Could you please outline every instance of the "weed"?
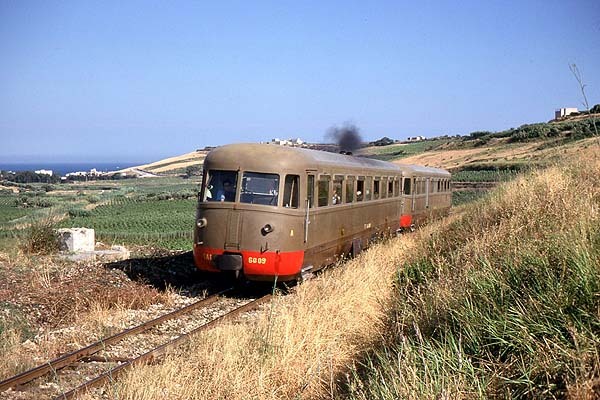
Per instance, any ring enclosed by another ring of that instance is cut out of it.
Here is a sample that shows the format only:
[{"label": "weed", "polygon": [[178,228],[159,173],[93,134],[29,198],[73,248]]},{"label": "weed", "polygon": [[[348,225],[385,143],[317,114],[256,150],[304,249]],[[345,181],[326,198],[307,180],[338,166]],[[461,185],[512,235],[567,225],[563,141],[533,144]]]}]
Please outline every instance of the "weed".
[{"label": "weed", "polygon": [[50,254],[58,251],[59,247],[58,235],[55,230],[55,223],[53,218],[49,217],[33,222],[27,230],[25,235],[22,239],[20,248],[27,254]]}]

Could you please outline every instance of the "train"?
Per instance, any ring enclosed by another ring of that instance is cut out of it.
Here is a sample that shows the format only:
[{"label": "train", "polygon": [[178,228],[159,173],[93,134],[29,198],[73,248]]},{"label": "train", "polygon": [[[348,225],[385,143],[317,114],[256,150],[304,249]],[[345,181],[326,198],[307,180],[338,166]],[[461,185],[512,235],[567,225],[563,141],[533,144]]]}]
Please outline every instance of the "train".
[{"label": "train", "polygon": [[310,275],[346,255],[356,255],[374,241],[384,236],[412,229],[431,217],[446,214],[451,206],[451,174],[446,170],[415,165],[399,164],[342,153],[334,153],[304,148],[252,143],[223,145],[209,152],[204,161],[202,182],[199,194],[193,238],[193,254],[196,267],[202,271],[227,274],[250,281],[294,281]]}]

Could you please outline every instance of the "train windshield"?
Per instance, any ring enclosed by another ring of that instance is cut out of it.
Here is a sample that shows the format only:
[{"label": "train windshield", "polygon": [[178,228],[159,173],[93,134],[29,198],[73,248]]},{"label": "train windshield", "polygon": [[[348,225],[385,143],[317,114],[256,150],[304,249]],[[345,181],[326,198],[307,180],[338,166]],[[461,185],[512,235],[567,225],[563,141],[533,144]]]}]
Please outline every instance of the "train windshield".
[{"label": "train windshield", "polygon": [[242,185],[241,189],[240,202],[245,203],[278,206],[279,182],[279,175],[275,174],[271,174],[250,172],[243,172]]},{"label": "train windshield", "polygon": [[217,170],[210,170],[205,178],[207,183],[204,187],[203,201],[234,202],[236,197],[237,171]]}]

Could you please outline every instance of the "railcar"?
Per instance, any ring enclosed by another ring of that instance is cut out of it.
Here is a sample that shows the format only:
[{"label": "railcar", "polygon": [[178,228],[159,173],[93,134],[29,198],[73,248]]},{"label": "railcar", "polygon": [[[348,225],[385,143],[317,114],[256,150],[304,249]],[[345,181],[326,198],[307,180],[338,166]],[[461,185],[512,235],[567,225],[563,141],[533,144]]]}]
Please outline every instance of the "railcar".
[{"label": "railcar", "polygon": [[213,149],[204,160],[203,179],[197,208],[193,249],[195,264],[200,270],[233,274],[251,280],[293,280],[333,263],[341,255],[358,253],[374,239],[406,229],[411,229],[433,214],[447,213],[451,203],[451,174],[445,170],[412,165],[403,165],[371,159],[302,148],[286,147],[269,144],[232,144]]}]

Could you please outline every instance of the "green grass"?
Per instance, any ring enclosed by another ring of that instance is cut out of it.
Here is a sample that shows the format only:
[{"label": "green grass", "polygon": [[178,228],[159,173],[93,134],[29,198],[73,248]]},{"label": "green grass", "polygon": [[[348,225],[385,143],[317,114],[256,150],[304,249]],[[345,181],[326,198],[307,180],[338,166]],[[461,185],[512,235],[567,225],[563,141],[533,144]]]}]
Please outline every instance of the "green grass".
[{"label": "green grass", "polygon": [[373,158],[386,161],[395,160],[433,150],[450,141],[446,139],[438,139],[436,140],[429,140],[405,144],[397,144],[385,146],[377,146],[369,148],[369,153],[365,154],[370,158]]},{"label": "green grass", "polygon": [[512,170],[479,170],[477,171],[462,171],[456,172],[452,174],[452,180],[458,182],[503,182],[511,180],[515,178],[519,172]]},{"label": "green grass", "polygon": [[8,226],[15,222],[21,218],[30,214],[33,211],[29,209],[19,208],[15,207],[14,205],[0,204],[0,229]]},{"label": "green grass", "polygon": [[470,191],[464,190],[466,191],[453,191],[452,196],[452,206],[457,206],[472,202],[480,199],[484,197],[489,193],[485,190],[468,190]]},{"label": "green grass", "polygon": [[592,398],[592,384],[600,375],[600,245],[600,186],[597,181],[600,171],[600,161],[557,167],[518,178],[468,208],[465,214],[451,223],[426,233],[409,262],[399,268],[395,285],[397,291],[384,340],[353,369],[341,390],[343,398],[357,399],[438,398]]}]

